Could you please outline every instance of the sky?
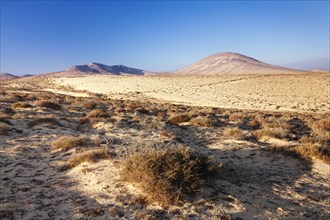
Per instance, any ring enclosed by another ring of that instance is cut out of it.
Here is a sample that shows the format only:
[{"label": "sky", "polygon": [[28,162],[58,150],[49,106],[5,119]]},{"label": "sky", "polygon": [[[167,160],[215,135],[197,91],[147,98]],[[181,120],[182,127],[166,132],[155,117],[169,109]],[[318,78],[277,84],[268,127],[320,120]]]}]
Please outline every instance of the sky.
[{"label": "sky", "polygon": [[73,65],[97,62],[109,65],[119,64],[151,71],[171,71],[181,68],[207,56],[221,52],[237,52],[271,64],[282,65],[304,61],[329,58],[329,28],[329,1],[226,1],[85,1],[43,1],[39,0],[29,1],[1,0],[1,72],[7,72],[15,74],[34,74],[64,70]]}]

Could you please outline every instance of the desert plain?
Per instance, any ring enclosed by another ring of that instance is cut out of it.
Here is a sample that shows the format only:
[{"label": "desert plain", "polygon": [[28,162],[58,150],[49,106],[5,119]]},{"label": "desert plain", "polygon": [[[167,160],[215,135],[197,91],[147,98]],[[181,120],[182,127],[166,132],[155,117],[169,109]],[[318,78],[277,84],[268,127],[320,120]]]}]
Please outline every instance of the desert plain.
[{"label": "desert plain", "polygon": [[[127,76],[90,75],[82,76],[38,76],[1,82],[0,219],[237,219],[330,219],[330,75],[326,73],[302,73],[197,75],[178,76],[174,75]],[[198,173],[193,177],[199,184],[190,192],[188,182],[177,184],[177,179],[170,181],[179,191],[164,180],[166,171],[172,167],[166,163],[159,165],[150,155],[174,149],[185,149],[194,155],[194,162],[206,156],[213,173]],[[137,163],[145,160],[156,166],[164,166],[165,173],[157,173],[152,177],[139,175],[140,181],[132,180],[132,176],[141,172],[146,175],[155,170],[132,170],[128,165],[132,164],[140,169]],[[160,190],[156,194],[149,189]],[[145,187],[149,183],[154,186]]]}]

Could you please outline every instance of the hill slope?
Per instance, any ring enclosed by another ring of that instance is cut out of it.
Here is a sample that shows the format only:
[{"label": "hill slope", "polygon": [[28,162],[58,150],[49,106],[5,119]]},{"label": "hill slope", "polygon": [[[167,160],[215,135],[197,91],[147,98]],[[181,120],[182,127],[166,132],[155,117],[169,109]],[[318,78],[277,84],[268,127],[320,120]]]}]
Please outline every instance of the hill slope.
[{"label": "hill slope", "polygon": [[269,73],[278,72],[276,73],[286,72],[291,71],[289,72],[298,71],[296,70],[282,67],[264,63],[255,59],[241,54],[235,53],[226,52],[224,53],[220,53],[209,56],[186,67],[178,70],[173,73],[178,74],[197,74],[201,75],[214,74],[238,74]]},{"label": "hill slope", "polygon": [[9,73],[0,73],[0,79],[1,81],[6,80],[10,80],[15,79],[20,77]]}]

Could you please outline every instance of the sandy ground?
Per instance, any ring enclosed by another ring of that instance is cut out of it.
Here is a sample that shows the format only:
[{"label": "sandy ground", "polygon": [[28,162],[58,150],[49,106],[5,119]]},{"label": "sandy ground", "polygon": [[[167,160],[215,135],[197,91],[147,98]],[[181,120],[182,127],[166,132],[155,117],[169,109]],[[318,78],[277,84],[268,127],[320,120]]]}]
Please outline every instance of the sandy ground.
[{"label": "sandy ground", "polygon": [[[0,219],[7,219],[237,219],[330,219],[330,165],[318,160],[310,162],[300,160],[269,150],[270,145],[281,145],[288,146],[300,144],[298,140],[277,139],[257,140],[239,140],[233,137],[225,137],[222,132],[227,128],[239,128],[241,123],[227,120],[236,110],[205,108],[196,109],[192,106],[182,105],[174,106],[170,104],[158,102],[131,103],[131,101],[115,101],[103,100],[89,93],[90,97],[70,97],[48,93],[47,100],[57,100],[64,107],[60,111],[37,107],[32,100],[25,100],[33,105],[25,109],[16,109],[12,116],[2,119],[9,129],[8,135],[0,136]],[[100,93],[109,93],[114,96],[145,100],[149,97],[157,99],[199,105],[222,106],[221,100],[226,97],[232,101],[224,102],[224,106],[238,108],[275,109],[266,103],[281,104],[280,110],[292,110],[291,116],[276,112],[254,112],[240,111],[243,115],[250,114],[273,115],[277,117],[296,118],[313,117],[316,113],[307,116],[294,111],[321,112],[329,110],[328,75],[278,76],[227,76],[220,77],[180,78],[162,77],[102,77],[59,78],[54,80],[56,84],[72,86],[84,92],[69,91],[71,95],[82,96],[89,91]],[[133,186],[120,180],[121,158],[116,156],[93,163],[83,163],[69,170],[61,171],[62,165],[71,157],[77,154],[78,148],[67,151],[51,151],[51,142],[64,135],[84,135],[100,141],[99,147],[106,147],[114,153],[121,149],[128,149],[137,143],[145,145],[149,142],[164,145],[181,145],[194,151],[210,156],[216,165],[222,164],[220,173],[202,186],[201,191],[194,196],[187,199],[182,206],[172,206],[164,208],[152,203],[145,203],[141,198],[142,193]],[[189,122],[179,125],[172,125],[158,119],[155,114],[159,110],[168,110],[168,114],[196,112],[202,115],[211,115],[217,122],[217,126],[211,127],[191,126]],[[81,106],[84,101],[94,101],[111,114],[111,120],[102,120],[94,122],[91,126],[83,125],[79,122],[90,110]],[[31,126],[31,122],[40,117],[52,117],[59,121],[60,125],[43,124]],[[20,101],[19,96],[8,93],[6,98],[2,95],[1,108],[9,108],[14,101],[13,97]],[[34,92],[29,86],[29,91],[18,92],[23,98],[23,94],[42,96],[42,92]],[[65,87],[50,85],[51,92],[64,91]],[[131,108],[135,105],[142,106],[146,111]],[[172,137],[162,135],[163,130],[170,132]],[[291,133],[296,135],[301,132],[293,129]],[[249,135],[252,131],[242,130]],[[301,100],[300,106],[295,100]]]},{"label": "sandy ground", "polygon": [[142,77],[130,76],[115,77],[111,76],[90,76],[75,78],[58,78],[54,79],[55,85],[67,86],[71,86],[76,89],[105,94],[115,95],[122,94],[132,98],[136,96],[140,98],[141,96],[178,103],[201,106],[205,106],[246,109],[252,109],[276,111],[322,112],[330,112],[330,74],[313,74],[261,75],[228,75],[173,77],[147,76]]}]

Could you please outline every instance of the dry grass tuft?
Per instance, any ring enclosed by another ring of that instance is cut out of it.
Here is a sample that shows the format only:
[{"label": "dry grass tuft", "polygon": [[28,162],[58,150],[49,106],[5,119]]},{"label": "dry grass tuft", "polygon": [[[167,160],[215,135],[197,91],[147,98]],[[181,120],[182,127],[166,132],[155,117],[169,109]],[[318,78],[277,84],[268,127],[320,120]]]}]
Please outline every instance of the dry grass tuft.
[{"label": "dry grass tuft", "polygon": [[32,107],[29,103],[25,102],[17,102],[13,104],[10,106],[14,109],[19,108],[27,108]]},{"label": "dry grass tuft", "polygon": [[70,149],[73,148],[81,146],[86,146],[90,144],[91,142],[91,141],[88,137],[84,136],[77,137],[71,136],[63,136],[58,139],[52,142],[51,145],[52,150],[57,150],[59,149],[65,151]]},{"label": "dry grass tuft", "polygon": [[208,127],[214,127],[215,125],[215,121],[210,118],[209,118],[205,116],[199,116],[190,120],[190,124],[197,126]]},{"label": "dry grass tuft", "polygon": [[284,128],[278,127],[276,128],[264,128],[260,130],[255,131],[251,134],[255,137],[259,139],[266,137],[267,138],[273,138],[284,139],[288,137],[288,130]]},{"label": "dry grass tuft", "polygon": [[57,110],[61,110],[62,108],[62,106],[54,102],[41,100],[42,101],[38,101],[37,104],[38,106],[43,107],[50,109]]},{"label": "dry grass tuft", "polygon": [[184,114],[179,114],[172,116],[168,119],[169,123],[174,124],[178,124],[182,123],[187,122],[191,119],[190,118],[188,115]]},{"label": "dry grass tuft", "polygon": [[72,156],[66,163],[65,166],[67,168],[72,168],[84,162],[94,163],[95,162],[98,160],[102,159],[106,159],[110,157],[109,150],[107,147],[101,147],[103,148],[91,149],[84,151]]},{"label": "dry grass tuft", "polygon": [[330,142],[330,118],[324,118],[317,121],[315,121],[311,123],[309,123],[309,126],[312,130],[313,135],[320,141]]},{"label": "dry grass tuft", "polygon": [[290,146],[271,146],[271,149],[274,150],[279,151],[291,156],[302,159],[308,160],[319,159],[327,163],[330,163],[330,148],[328,147],[324,147],[314,144],[304,144],[306,145]]},{"label": "dry grass tuft", "polygon": [[37,118],[33,121],[29,123],[29,126],[35,126],[43,124],[46,124],[52,126],[62,126],[62,124],[55,118],[49,117],[45,117],[43,118]]},{"label": "dry grass tuft", "polygon": [[148,199],[152,202],[157,202],[163,206],[167,206],[171,204],[178,204],[184,197],[184,195],[196,192],[200,186],[206,179],[210,173],[216,170],[207,157],[191,153],[186,148],[171,148],[164,150],[152,148],[148,148],[138,152],[133,153],[124,161],[121,173],[122,180],[133,183],[136,186],[144,191],[148,195]]},{"label": "dry grass tuft", "polygon": [[82,104],[82,108],[83,107],[87,109],[95,109],[95,108],[97,105],[97,103],[93,102],[85,102]]},{"label": "dry grass tuft", "polygon": [[0,121],[0,135],[3,136],[8,135],[8,128],[5,123],[1,123]]},{"label": "dry grass tuft", "polygon": [[91,113],[90,111],[86,117],[89,118],[107,118],[111,116],[103,110],[99,109],[94,109],[96,110],[92,110]]},{"label": "dry grass tuft", "polygon": [[244,132],[237,128],[228,128],[223,131],[223,135],[226,137],[231,137],[237,139],[244,139],[246,137],[244,133]]}]

